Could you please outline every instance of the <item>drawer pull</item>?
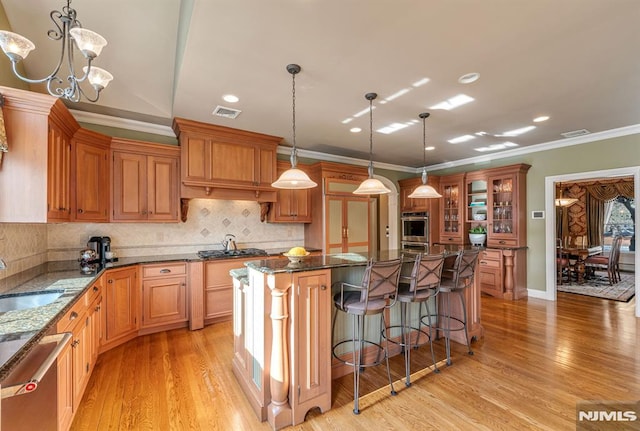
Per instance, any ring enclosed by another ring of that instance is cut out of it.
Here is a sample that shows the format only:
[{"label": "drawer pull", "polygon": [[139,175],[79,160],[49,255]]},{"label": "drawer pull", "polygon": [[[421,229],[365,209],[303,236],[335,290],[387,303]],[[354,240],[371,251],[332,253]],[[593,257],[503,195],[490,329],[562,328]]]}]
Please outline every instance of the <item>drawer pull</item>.
[{"label": "drawer pull", "polygon": [[165,274],[163,273],[169,273],[172,271],[169,269],[164,268],[166,269],[162,269],[158,272]]},{"label": "drawer pull", "polygon": [[326,285],[322,285],[321,284],[320,289],[324,291],[325,289],[326,291]]},{"label": "drawer pull", "polygon": [[97,286],[93,286],[93,291],[96,292],[99,290]]},{"label": "drawer pull", "polygon": [[74,320],[78,317],[78,313],[74,311],[70,313],[69,320]]},{"label": "drawer pull", "polygon": [[498,242],[501,244],[506,244],[506,241],[502,240]]}]

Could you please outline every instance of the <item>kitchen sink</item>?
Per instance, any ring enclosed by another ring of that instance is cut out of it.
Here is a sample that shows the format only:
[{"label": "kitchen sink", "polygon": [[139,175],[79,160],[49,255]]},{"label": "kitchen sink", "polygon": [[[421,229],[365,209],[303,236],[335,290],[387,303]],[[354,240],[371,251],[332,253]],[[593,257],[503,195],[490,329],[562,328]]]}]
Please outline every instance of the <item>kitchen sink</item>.
[{"label": "kitchen sink", "polygon": [[59,298],[64,292],[64,290],[47,290],[42,291],[23,293],[15,293],[0,295],[0,312],[5,312],[15,310],[20,310],[32,308],[49,304]]}]

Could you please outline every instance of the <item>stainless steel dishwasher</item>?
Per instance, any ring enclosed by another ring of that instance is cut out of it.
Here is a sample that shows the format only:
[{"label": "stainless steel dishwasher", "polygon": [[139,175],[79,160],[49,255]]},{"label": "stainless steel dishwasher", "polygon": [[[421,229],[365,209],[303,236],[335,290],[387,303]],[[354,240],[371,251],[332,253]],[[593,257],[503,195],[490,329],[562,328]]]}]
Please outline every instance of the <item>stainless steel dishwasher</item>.
[{"label": "stainless steel dishwasher", "polygon": [[1,405],[0,409],[1,425],[1,430],[8,431],[31,431],[35,430],[44,431],[57,431],[58,426],[57,409],[58,392],[57,387],[57,358],[71,338],[72,333],[63,333],[46,335],[1,383]]}]

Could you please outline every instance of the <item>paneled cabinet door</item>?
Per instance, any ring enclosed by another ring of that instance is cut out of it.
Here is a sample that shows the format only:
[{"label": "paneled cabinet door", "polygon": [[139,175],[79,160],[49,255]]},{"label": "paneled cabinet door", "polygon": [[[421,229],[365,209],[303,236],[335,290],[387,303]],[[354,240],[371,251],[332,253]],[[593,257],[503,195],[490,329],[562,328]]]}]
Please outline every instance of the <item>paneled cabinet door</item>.
[{"label": "paneled cabinet door", "polygon": [[292,381],[298,390],[292,391],[292,403],[293,424],[302,422],[307,411],[318,405],[323,412],[329,410],[331,406],[331,280],[330,270],[303,273],[293,273],[292,293],[294,300],[294,307],[292,319],[294,330],[292,353]]},{"label": "paneled cabinet door", "polygon": [[326,196],[326,233],[327,237],[326,244],[327,254],[346,252],[368,252],[369,248],[369,202],[368,198],[363,198],[332,196]]},{"label": "paneled cabinet door", "polygon": [[440,235],[439,242],[445,244],[463,244],[468,241],[468,235],[464,228],[464,214],[463,208],[465,197],[463,194],[465,174],[457,174],[440,178],[440,194],[442,194],[442,201],[440,219]]},{"label": "paneled cabinet door", "polygon": [[137,267],[109,270],[107,274],[103,300],[104,304],[104,316],[105,326],[104,343],[107,345],[119,340],[127,340],[136,336],[138,328],[138,318],[139,288],[137,285]]},{"label": "paneled cabinet door", "polygon": [[109,198],[110,188],[109,151],[108,147],[96,146],[74,139],[74,188],[73,192],[75,197],[74,213],[73,218],[78,221],[108,222],[108,216]]},{"label": "paneled cabinet door", "polygon": [[179,174],[178,169],[178,162],[177,158],[168,157],[148,156],[147,163],[147,195],[148,199],[147,208],[147,220],[177,221],[178,195]]},{"label": "paneled cabinet door", "polygon": [[[311,195],[309,189],[303,189],[297,190],[293,189],[277,189],[276,194],[276,201],[273,205],[273,207],[269,214],[269,222],[286,222],[309,223],[312,221],[311,210]],[[283,172],[290,167],[289,163],[278,162],[278,176]],[[298,165],[298,168],[305,169],[302,165]]]},{"label": "paneled cabinet door", "polygon": [[147,219],[147,156],[142,154],[121,152],[113,152],[113,220],[117,220],[121,221],[126,220],[130,221]]},{"label": "paneled cabinet door", "polygon": [[73,350],[71,346],[72,338],[67,344],[60,354],[57,359],[57,383],[58,430],[69,430],[73,417]]},{"label": "paneled cabinet door", "polygon": [[71,138],[62,127],[57,126],[54,122],[50,121],[49,126],[48,153],[48,170],[47,197],[48,195],[47,215],[49,221],[69,221],[71,208],[70,195],[70,169],[71,147]]},{"label": "paneled cabinet door", "polygon": [[187,309],[186,302],[187,298],[186,289],[186,277],[183,276],[179,277],[170,277],[143,281],[143,317],[142,328],[185,321],[187,320]]},{"label": "paneled cabinet door", "polygon": [[89,378],[91,369],[91,350],[92,346],[91,337],[92,332],[91,319],[89,313],[85,313],[76,325],[73,331],[72,345],[73,365],[73,409],[75,412],[82,398],[83,393]]}]

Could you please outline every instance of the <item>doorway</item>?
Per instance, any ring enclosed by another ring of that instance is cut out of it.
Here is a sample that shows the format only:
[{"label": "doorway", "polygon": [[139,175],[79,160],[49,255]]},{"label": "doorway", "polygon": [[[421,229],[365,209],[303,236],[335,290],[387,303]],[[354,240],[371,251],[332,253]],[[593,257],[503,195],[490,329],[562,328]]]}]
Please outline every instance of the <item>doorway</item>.
[{"label": "doorway", "polygon": [[[556,252],[555,248],[556,228],[555,189],[556,183],[605,177],[633,176],[634,180],[634,199],[636,203],[640,198],[640,167],[628,167],[615,169],[550,176],[545,178],[545,208],[547,216],[545,227],[546,285],[546,292],[545,299],[551,300],[555,301],[557,299],[555,258]],[[640,268],[640,253],[634,253],[635,287],[636,300],[635,317],[640,317],[640,301],[637,296],[640,294],[640,275],[637,269]],[[638,215],[638,207],[636,204],[635,213],[636,224],[633,228],[637,233]]]}]

